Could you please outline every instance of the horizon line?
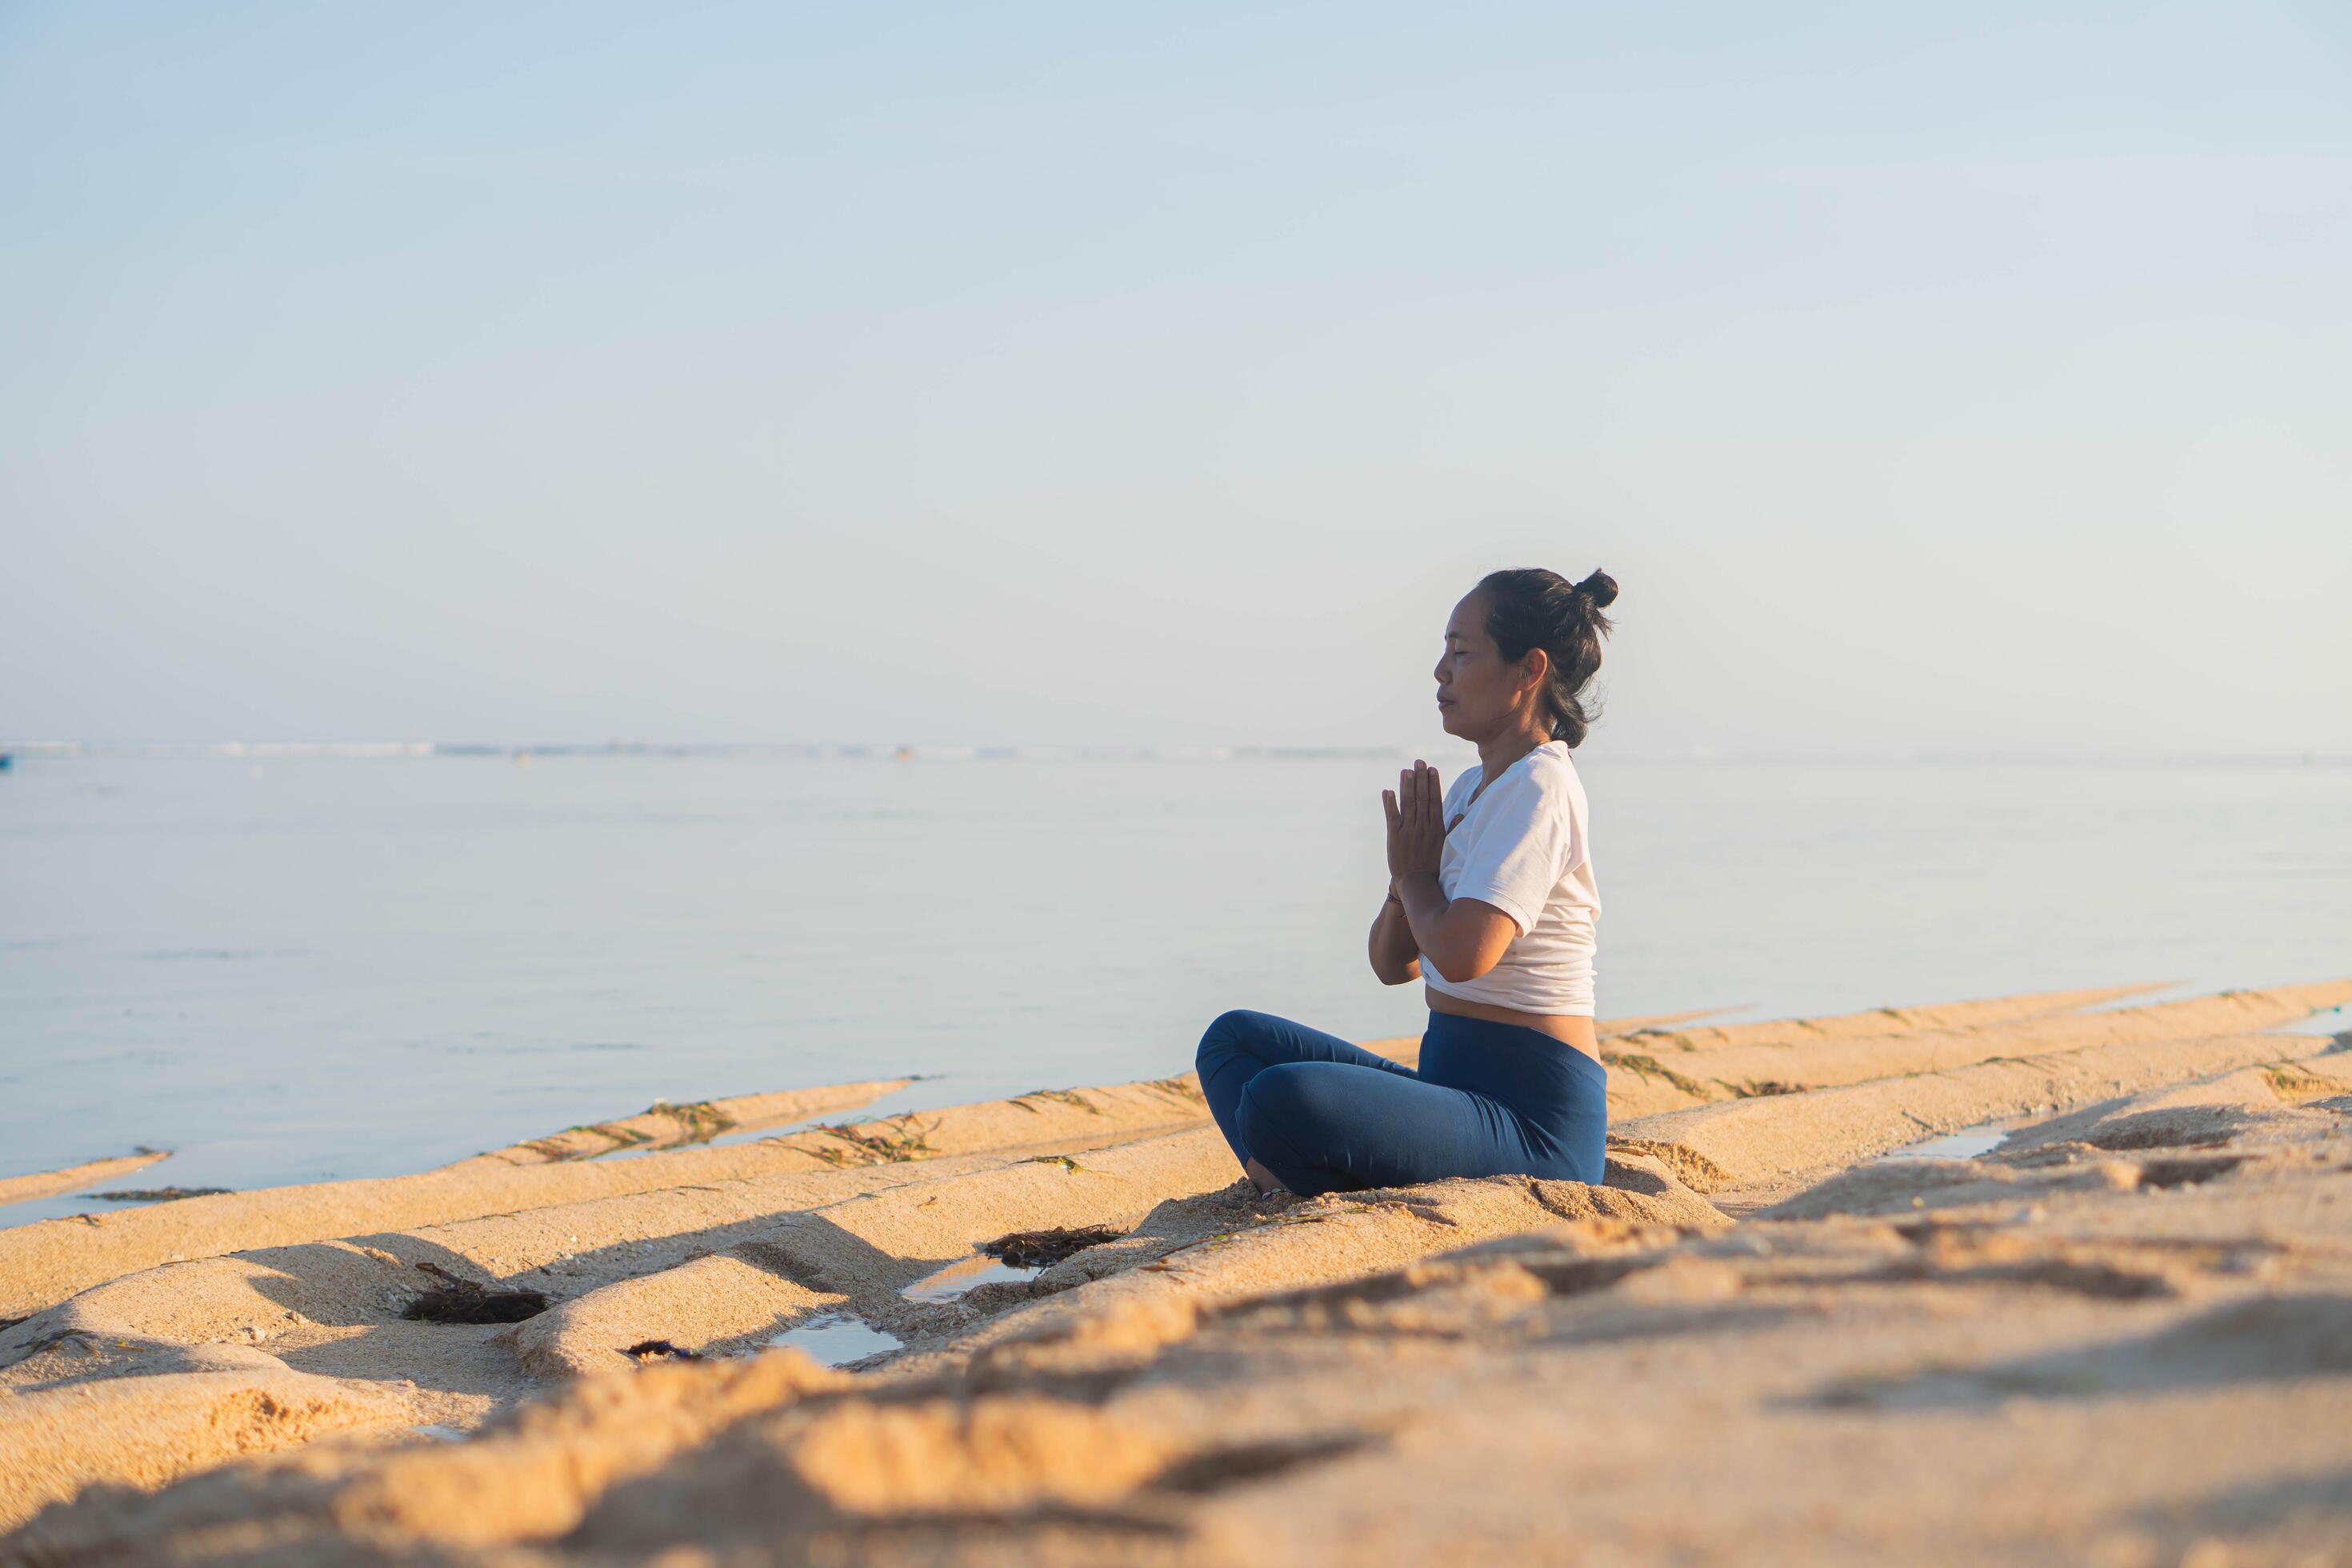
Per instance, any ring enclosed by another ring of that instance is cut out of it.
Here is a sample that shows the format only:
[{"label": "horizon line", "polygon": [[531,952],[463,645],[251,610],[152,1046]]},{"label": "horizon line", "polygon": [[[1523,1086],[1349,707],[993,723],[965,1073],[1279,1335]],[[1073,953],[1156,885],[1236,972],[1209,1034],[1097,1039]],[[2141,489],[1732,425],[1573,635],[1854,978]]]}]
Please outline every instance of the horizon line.
[{"label": "horizon line", "polygon": [[[1370,760],[1426,754],[1426,747],[1391,743],[1313,745],[1268,743],[1125,745],[1106,743],[886,742],[670,742],[617,738],[604,741],[488,742],[409,740],[338,741],[0,739],[0,756],[128,756],[189,759],[393,760],[635,756],[708,757],[762,755],[800,760],[938,762]],[[1902,764],[2352,766],[2352,753],[2318,752],[2068,752],[2042,749],[1973,748],[1784,751],[1696,746],[1614,753],[1609,761],[1642,763],[1729,764],[1790,763]]]}]

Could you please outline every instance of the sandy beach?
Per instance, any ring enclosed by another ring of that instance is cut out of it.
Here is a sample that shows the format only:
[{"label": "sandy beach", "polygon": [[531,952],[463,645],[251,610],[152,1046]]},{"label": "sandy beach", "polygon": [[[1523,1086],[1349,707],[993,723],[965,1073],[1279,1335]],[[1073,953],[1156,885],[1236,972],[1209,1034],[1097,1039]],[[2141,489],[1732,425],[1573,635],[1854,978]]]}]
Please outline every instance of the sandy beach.
[{"label": "sandy beach", "polygon": [[127,5],[0,7],[0,1568],[851,1568],[855,1565],[2352,1568],[2352,5],[997,7]]},{"label": "sandy beach", "polygon": [[[1306,1199],[1257,1195],[1237,1174],[1188,1076],[859,1120],[898,1079],[767,1091],[561,1131],[417,1175],[184,1198],[0,1230],[0,1559],[43,1565],[135,1562],[765,1562],[1946,1561],[2285,1563],[2352,1558],[2352,1036],[2281,1030],[2352,998],[2338,982],[2153,1003],[2130,985],[1758,1024],[1632,1018],[1603,1026],[1613,1126],[1606,1185],[1501,1177]],[[21,1196],[129,1174],[146,1154],[20,1179]]]}]

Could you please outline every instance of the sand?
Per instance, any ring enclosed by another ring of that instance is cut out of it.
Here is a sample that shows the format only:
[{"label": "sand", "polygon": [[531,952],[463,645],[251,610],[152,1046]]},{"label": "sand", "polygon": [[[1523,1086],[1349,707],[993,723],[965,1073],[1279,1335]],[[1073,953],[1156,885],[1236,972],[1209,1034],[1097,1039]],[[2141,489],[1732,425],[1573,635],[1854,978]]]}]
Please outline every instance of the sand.
[{"label": "sand", "polygon": [[[1611,1028],[1612,1098],[1682,1097],[1617,1121],[1605,1185],[1500,1178],[1300,1200],[1239,1183],[1188,1079],[985,1103],[816,1133],[596,1159],[597,1150],[707,1137],[704,1112],[664,1108],[419,1176],[184,1201],[86,1225],[0,1230],[0,1270],[23,1318],[0,1337],[1,1562],[609,1562],[690,1549],[732,1562],[1990,1561],[2141,1563],[2352,1561],[2352,1053],[2327,1036],[2264,1032],[2352,996],[2341,983],[2128,1008],[2129,987],[1706,1029],[1636,1020]],[[1005,1233],[1062,1228],[1109,1236],[1045,1268],[952,1292]],[[854,1317],[902,1342],[834,1370],[768,1343]],[[1876,1159],[1935,1132],[2000,1121],[2007,1136],[1970,1159]],[[524,1312],[509,1321],[412,1321],[402,1311],[432,1289]]]},{"label": "sand", "polygon": [[[301,1185],[194,1198],[113,1214],[74,1216],[0,1230],[0,1319],[29,1315],[93,1284],[168,1262],[264,1247],[288,1246],[378,1230],[398,1230],[619,1194],[678,1189],[778,1173],[827,1171],[1024,1142],[1045,1143],[1186,1123],[1204,1115],[1188,1077],[1184,1079],[1053,1094],[823,1128],[753,1142],[606,1159],[556,1160],[543,1151],[549,1143],[571,1144],[566,1133],[494,1152],[415,1175]],[[804,1112],[853,1109],[906,1083],[895,1080],[797,1092]]]},{"label": "sand", "polygon": [[132,1173],[168,1157],[163,1152],[142,1151],[135,1154],[98,1160],[47,1172],[0,1179],[0,1205],[40,1197],[72,1192]]},{"label": "sand", "polygon": [[[1612,1068],[1610,1094],[1612,1123],[1664,1110],[1713,1102],[1785,1096],[1795,1090],[1835,1087],[1913,1074],[1937,1073],[2001,1059],[2271,1028],[2352,1000],[2352,986],[2325,984],[2222,994],[2144,1007],[2077,1013],[2076,1006],[2109,999],[2116,994],[2080,993],[2063,998],[2069,1005],[2020,1018],[1991,1006],[1885,1010],[1880,1019],[1908,1016],[1913,1023],[1842,1028],[1808,1038],[1781,1026],[1630,1036],[1602,1055]],[[1868,1017],[1822,1022],[1864,1026]]]},{"label": "sand", "polygon": [[451,1168],[470,1169],[478,1162],[520,1165],[589,1159],[625,1150],[663,1149],[706,1142],[724,1134],[803,1121],[819,1114],[863,1106],[879,1096],[905,1088],[912,1079],[898,1079],[737,1097],[674,1106],[664,1101],[631,1117],[580,1126],[487,1153]]},{"label": "sand", "polygon": [[[2283,1007],[2271,993],[2260,1004],[2195,1006],[2053,1021],[2035,1041],[2018,1039],[2000,1056],[1944,1069],[1901,1067],[1890,1075],[1820,1089],[1743,1100],[1614,1123],[1611,1137],[1622,1146],[1656,1155],[1700,1191],[1800,1183],[1931,1135],[1997,1120],[2260,1064],[2284,1069],[2296,1059],[2336,1050],[2336,1042],[2324,1037],[2244,1032],[2207,1036],[2194,1031],[2249,1016],[2274,1025],[2352,998],[2352,986],[2305,987],[2306,1006]],[[1908,1053],[1895,1047],[1884,1053],[1891,1067]]]}]

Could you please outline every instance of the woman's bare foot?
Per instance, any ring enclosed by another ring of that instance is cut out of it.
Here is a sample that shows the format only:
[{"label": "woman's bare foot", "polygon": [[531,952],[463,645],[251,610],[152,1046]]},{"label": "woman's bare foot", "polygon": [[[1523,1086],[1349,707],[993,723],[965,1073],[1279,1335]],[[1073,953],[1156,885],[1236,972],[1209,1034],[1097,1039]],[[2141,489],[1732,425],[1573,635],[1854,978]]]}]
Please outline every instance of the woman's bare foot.
[{"label": "woman's bare foot", "polygon": [[1245,1172],[1262,1195],[1288,1191],[1277,1178],[1253,1157],[1245,1161]]}]

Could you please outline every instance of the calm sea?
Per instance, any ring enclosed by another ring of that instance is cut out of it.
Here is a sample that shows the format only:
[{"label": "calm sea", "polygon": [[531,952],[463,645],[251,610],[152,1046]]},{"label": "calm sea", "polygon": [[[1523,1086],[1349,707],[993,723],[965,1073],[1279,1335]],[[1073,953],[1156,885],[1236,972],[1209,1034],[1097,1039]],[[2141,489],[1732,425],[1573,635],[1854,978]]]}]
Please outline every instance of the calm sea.
[{"label": "calm sea", "polygon": [[[0,794],[0,1176],[152,1146],[176,1151],[137,1182],[230,1187],[409,1171],[645,1105],[869,1077],[934,1074],[883,1110],[1178,1072],[1209,1017],[1236,1005],[1279,1012],[1359,1039],[1418,1031],[1418,988],[1382,989],[1365,968],[1362,936],[1385,886],[1378,794],[1398,763],[1382,756],[1132,759],[740,753],[511,756],[19,755]],[[1614,761],[1594,749],[1580,760],[1593,807],[1604,1016],[1715,1007],[1754,1017],[2131,981],[2242,987],[2352,974],[2352,769],[2343,765],[1663,763]],[[0,1210],[3,1223],[91,1205],[58,1198]]]}]

